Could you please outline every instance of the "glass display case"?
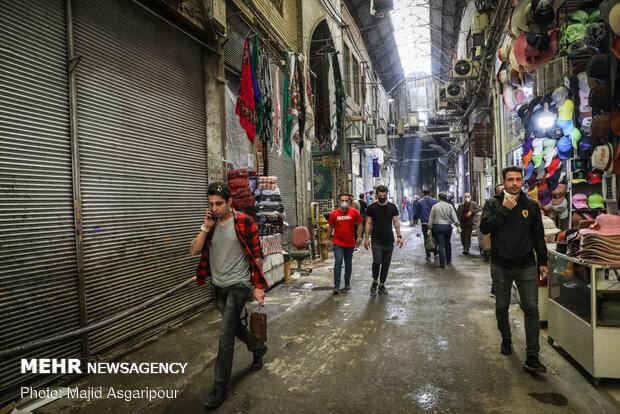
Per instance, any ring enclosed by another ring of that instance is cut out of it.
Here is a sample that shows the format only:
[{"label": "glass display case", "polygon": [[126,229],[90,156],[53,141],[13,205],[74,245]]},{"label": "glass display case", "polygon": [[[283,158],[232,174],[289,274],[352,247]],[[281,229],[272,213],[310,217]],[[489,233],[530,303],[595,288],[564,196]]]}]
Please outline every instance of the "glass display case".
[{"label": "glass display case", "polygon": [[599,378],[620,378],[620,293],[620,263],[616,265],[600,265],[551,251],[549,255],[548,306],[548,322],[549,344],[556,344],[562,348],[592,375],[594,384],[598,384]]}]

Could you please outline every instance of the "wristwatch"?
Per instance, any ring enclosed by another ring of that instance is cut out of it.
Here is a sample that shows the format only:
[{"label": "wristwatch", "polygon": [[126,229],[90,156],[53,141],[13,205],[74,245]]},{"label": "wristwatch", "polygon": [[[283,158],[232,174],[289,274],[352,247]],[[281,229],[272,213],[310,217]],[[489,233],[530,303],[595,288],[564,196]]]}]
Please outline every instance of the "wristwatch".
[{"label": "wristwatch", "polygon": [[402,236],[401,235],[397,235],[397,238],[402,238]]}]

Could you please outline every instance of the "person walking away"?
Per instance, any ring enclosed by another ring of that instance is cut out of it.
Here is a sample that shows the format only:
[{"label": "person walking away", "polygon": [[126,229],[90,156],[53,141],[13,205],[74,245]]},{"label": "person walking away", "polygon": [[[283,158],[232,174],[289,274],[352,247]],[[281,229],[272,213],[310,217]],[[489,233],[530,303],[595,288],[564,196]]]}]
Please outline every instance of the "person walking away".
[{"label": "person walking away", "polygon": [[461,253],[468,256],[471,245],[471,237],[473,226],[474,215],[481,211],[480,208],[476,202],[471,200],[471,195],[468,193],[464,193],[464,202],[457,207],[457,217],[459,220],[461,228],[461,243],[463,247],[463,252]]},{"label": "person walking away", "polygon": [[358,202],[360,206],[359,212],[363,220],[362,225],[362,238],[364,237],[366,218],[366,210],[368,206],[368,205],[365,200],[365,196],[364,193],[360,193]]},{"label": "person walking away", "polygon": [[444,269],[446,265],[451,264],[451,246],[452,222],[457,226],[457,233],[461,233],[460,225],[454,207],[447,202],[447,193],[439,193],[439,202],[432,207],[429,217],[428,226],[429,236],[432,231],[436,240],[439,253],[440,263],[439,267]]},{"label": "person walking away", "polygon": [[[357,210],[349,206],[349,194],[343,193],[338,196],[339,208],[331,213],[328,221],[327,238],[326,242],[328,248],[333,236],[333,250],[335,259],[334,268],[334,282],[333,295],[338,294],[340,289],[342,265],[344,260],[345,270],[344,278],[345,284],[344,291],[351,290],[350,281],[352,270],[352,258],[354,249],[361,244],[362,224],[362,220],[361,216]],[[356,240],[356,229],[358,236]]]},{"label": "person walking away", "polygon": [[[430,190],[423,190],[423,198],[415,205],[414,210],[414,226],[416,226],[418,221],[422,222],[421,223],[421,227],[424,240],[426,247],[426,241],[428,238],[428,221],[430,213],[432,206],[438,202],[437,200],[431,197]],[[426,260],[429,262],[431,251],[426,249],[425,246]],[[437,249],[432,251],[435,258],[437,255]]]},{"label": "person walking away", "polygon": [[388,188],[384,185],[380,185],[376,187],[377,201],[369,206],[366,211],[367,216],[364,247],[367,251],[370,246],[370,242],[369,235],[372,239],[372,252],[373,256],[372,273],[373,281],[370,290],[371,295],[376,295],[378,289],[380,294],[389,295],[385,285],[394,247],[394,236],[392,230],[392,224],[396,230],[398,247],[402,248],[403,244],[398,217],[399,214],[396,205],[387,201]]},{"label": "person walking away", "polygon": [[213,286],[217,306],[222,316],[218,351],[215,364],[215,379],[213,388],[205,401],[206,408],[213,409],[222,405],[226,398],[231,378],[235,337],[239,338],[253,354],[252,370],[260,370],[263,365],[263,357],[267,349],[267,345],[260,345],[251,341],[247,325],[247,313],[244,319],[241,315],[248,299],[252,297],[263,307],[265,294],[264,289],[269,288],[261,270],[263,255],[257,227],[252,218],[231,208],[232,202],[230,189],[226,184],[217,182],[208,185],[207,192],[210,205],[199,233],[191,242],[190,255],[202,254],[196,273],[197,285],[203,285],[209,277]]},{"label": "person walking away", "polygon": [[408,201],[408,197],[406,196],[404,196],[402,201],[401,212],[402,213],[401,220],[404,221],[408,221],[407,205]]},{"label": "person walking away", "polygon": [[413,227],[413,209],[415,204],[418,200],[418,196],[416,194],[411,201],[410,199],[407,205],[407,210],[409,217],[409,223],[410,227]]},{"label": "person walking away", "polygon": [[483,232],[491,234],[491,274],[495,289],[496,299],[496,315],[497,325],[502,337],[500,352],[505,355],[510,355],[512,351],[511,329],[509,323],[509,309],[513,280],[516,284],[521,300],[521,308],[524,313],[524,321],[526,341],[526,359],[522,369],[528,372],[546,373],[546,367],[539,361],[539,322],[538,299],[538,279],[544,280],[548,275],[547,254],[541,212],[537,201],[529,197],[523,190],[523,172],[519,166],[505,167],[502,172],[504,190],[487,201],[483,210],[480,227]]}]

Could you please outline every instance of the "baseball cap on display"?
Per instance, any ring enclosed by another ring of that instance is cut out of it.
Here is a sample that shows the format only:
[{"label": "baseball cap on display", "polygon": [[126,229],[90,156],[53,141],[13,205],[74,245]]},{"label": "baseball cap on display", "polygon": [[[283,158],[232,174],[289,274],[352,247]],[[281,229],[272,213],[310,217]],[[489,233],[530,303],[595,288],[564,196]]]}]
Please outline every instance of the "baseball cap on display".
[{"label": "baseball cap on display", "polygon": [[558,167],[561,166],[561,160],[558,158],[556,158],[552,160],[550,164],[546,169],[548,176],[552,176],[555,172]]},{"label": "baseball cap on display", "polygon": [[546,155],[543,150],[543,159],[545,164],[544,167],[547,168],[550,166],[554,159],[555,158],[557,157],[557,147],[554,147],[552,151]]},{"label": "baseball cap on display", "polygon": [[549,138],[545,138],[543,142],[543,154],[548,154],[552,152],[555,147],[556,149],[557,144],[557,140]]},{"label": "baseball cap on display", "polygon": [[543,149],[543,145],[544,139],[542,138],[535,138],[532,143],[533,155],[538,155],[542,153]]},{"label": "baseball cap on display", "polygon": [[620,135],[620,107],[619,107],[615,105],[611,105],[611,110],[609,115],[610,123],[610,127],[612,131],[615,135]]},{"label": "baseball cap on display", "polygon": [[620,37],[620,3],[618,3],[610,10],[609,17],[609,24],[611,29],[615,34],[616,36]]},{"label": "baseball cap on display", "polygon": [[593,117],[593,121],[590,130],[590,135],[594,138],[600,140],[604,142],[608,142],[609,138],[610,123],[610,119],[608,114],[599,114]]},{"label": "baseball cap on display", "polygon": [[595,194],[590,194],[587,198],[587,204],[589,208],[596,209],[604,209],[605,207],[602,195],[601,195],[597,193],[593,193]]},{"label": "baseball cap on display", "polygon": [[592,112],[592,108],[589,106],[588,101],[589,95],[585,98],[585,103],[579,105],[579,118],[582,120],[586,118],[591,118],[593,114]]},{"label": "baseball cap on display", "polygon": [[561,205],[564,201],[565,203],[566,189],[566,185],[561,183],[557,185],[556,189],[552,191],[552,197],[551,204],[556,205]]},{"label": "baseball cap on display", "polygon": [[606,83],[608,78],[609,64],[609,59],[608,55],[603,53],[591,57],[588,63],[586,71],[589,78],[593,79],[601,83]]},{"label": "baseball cap on display", "polygon": [[618,149],[614,158],[613,166],[614,172],[615,174],[620,175],[620,143],[618,146]]},{"label": "baseball cap on display", "polygon": [[536,155],[532,155],[531,159],[531,163],[535,164],[534,165],[534,168],[537,168],[541,165],[543,156],[542,152]]},{"label": "baseball cap on display", "polygon": [[540,192],[547,189],[548,187],[546,176],[541,179],[538,180],[537,179],[539,192]]},{"label": "baseball cap on display", "polygon": [[589,108],[589,99],[590,89],[589,86],[587,90],[582,90],[580,89],[578,93],[579,95],[580,103],[579,107],[581,113],[582,111],[582,106],[587,105]]},{"label": "baseball cap on display", "polygon": [[531,162],[525,167],[524,171],[525,177],[524,175],[524,180],[526,181],[530,179],[534,170],[534,166],[532,162]]},{"label": "baseball cap on display", "polygon": [[525,156],[532,148],[533,139],[531,138],[526,140],[525,141],[522,145],[522,155]]},{"label": "baseball cap on display", "polygon": [[570,16],[570,20],[585,24],[588,23],[589,17],[589,13],[583,10],[577,10]]},{"label": "baseball cap on display", "polygon": [[586,172],[582,171],[573,171],[572,174],[572,180],[571,180],[573,184],[581,183],[585,183],[587,182],[586,177]]},{"label": "baseball cap on display", "polygon": [[572,100],[570,99],[565,99],[563,103],[559,106],[557,107],[558,113],[558,119],[561,120],[572,120],[574,108],[574,104]]},{"label": "baseball cap on display", "polygon": [[585,194],[581,193],[577,193],[572,195],[572,202],[573,206],[577,209],[586,209],[588,208],[587,199],[588,198]]},{"label": "baseball cap on display", "polygon": [[607,143],[608,144],[597,146],[592,153],[591,161],[593,168],[597,169],[606,173],[610,175],[613,171],[613,148],[611,144]]},{"label": "baseball cap on display", "polygon": [[585,71],[581,71],[583,72],[578,73],[577,77],[579,90],[581,91],[588,92],[590,91],[590,86],[589,86],[587,73]]},{"label": "baseball cap on display", "polygon": [[552,100],[555,106],[559,107],[564,104],[565,100],[568,98],[569,90],[564,86],[560,86],[553,91],[552,96]]},{"label": "baseball cap on display", "polygon": [[588,172],[587,175],[587,180],[588,184],[598,184],[602,183],[602,173],[598,172]]},{"label": "baseball cap on display", "polygon": [[586,27],[583,23],[575,23],[568,25],[564,31],[564,39],[568,45],[576,41],[585,37]]},{"label": "baseball cap on display", "polygon": [[546,170],[541,166],[535,170],[536,172],[536,178],[537,182],[540,182],[540,180],[543,180],[546,175]]},{"label": "baseball cap on display", "polygon": [[582,135],[579,129],[578,128],[574,128],[572,132],[570,134],[570,138],[574,149],[577,149],[578,147],[578,143],[581,138]]},{"label": "baseball cap on display", "polygon": [[546,189],[542,190],[539,189],[539,193],[538,194],[540,203],[544,206],[550,204],[551,200],[551,189],[547,187]]},{"label": "baseball cap on display", "polygon": [[587,171],[588,169],[587,161],[585,160],[577,159],[573,159],[571,163],[572,171]]},{"label": "baseball cap on display", "polygon": [[553,0],[540,0],[532,2],[531,13],[534,20],[537,24],[546,25],[552,22],[555,18],[555,11],[552,6],[554,2]]},{"label": "baseball cap on display", "polygon": [[562,220],[568,218],[568,204],[565,196],[564,194],[563,200],[561,203],[557,204],[553,204],[555,200],[553,197],[553,193],[552,193],[552,207],[554,211],[555,211],[559,214],[558,218]]},{"label": "baseball cap on display", "polygon": [[529,189],[530,189],[534,188],[537,184],[537,180],[536,175],[537,169],[534,170],[534,171],[528,179],[524,181],[527,183]]},{"label": "baseball cap on display", "polygon": [[583,135],[578,148],[577,154],[580,159],[585,159],[583,160],[590,158],[590,157],[592,153],[592,138],[586,135]]},{"label": "baseball cap on display", "polygon": [[536,200],[538,200],[538,188],[539,187],[535,186],[533,188],[532,187],[528,193],[528,196]]},{"label": "baseball cap on display", "polygon": [[607,111],[609,109],[610,93],[608,85],[604,85],[600,84],[593,87],[590,92],[588,103],[590,107]]},{"label": "baseball cap on display", "polygon": [[562,166],[560,164],[560,167],[555,170],[553,175],[548,176],[547,179],[547,183],[549,188],[553,191],[556,189],[565,176],[565,174],[562,170]]},{"label": "baseball cap on display", "polygon": [[566,159],[570,158],[572,154],[572,150],[573,148],[571,139],[565,136],[559,139],[557,147],[558,149],[558,157],[563,160]]},{"label": "baseball cap on display", "polygon": [[587,46],[595,51],[600,54],[606,48],[607,42],[607,31],[605,23],[600,21],[592,23],[587,26],[584,39]]}]

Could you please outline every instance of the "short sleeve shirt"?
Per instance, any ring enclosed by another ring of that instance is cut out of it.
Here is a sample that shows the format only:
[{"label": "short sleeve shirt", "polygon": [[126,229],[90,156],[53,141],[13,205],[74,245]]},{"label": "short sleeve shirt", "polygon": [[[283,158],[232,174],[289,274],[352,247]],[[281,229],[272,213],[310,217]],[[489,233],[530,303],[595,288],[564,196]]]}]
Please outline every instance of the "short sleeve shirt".
[{"label": "short sleeve shirt", "polygon": [[394,236],[392,231],[393,221],[393,217],[398,216],[399,214],[398,209],[395,204],[388,202],[386,205],[382,206],[376,202],[367,207],[366,216],[372,218],[372,228],[371,235],[373,243],[377,243],[386,246],[393,245],[394,241]]},{"label": "short sleeve shirt", "polygon": [[343,212],[339,208],[331,213],[328,223],[334,227],[334,239],[333,243],[345,247],[355,247],[355,226],[363,221],[362,217],[356,209],[349,207],[347,211]]}]

